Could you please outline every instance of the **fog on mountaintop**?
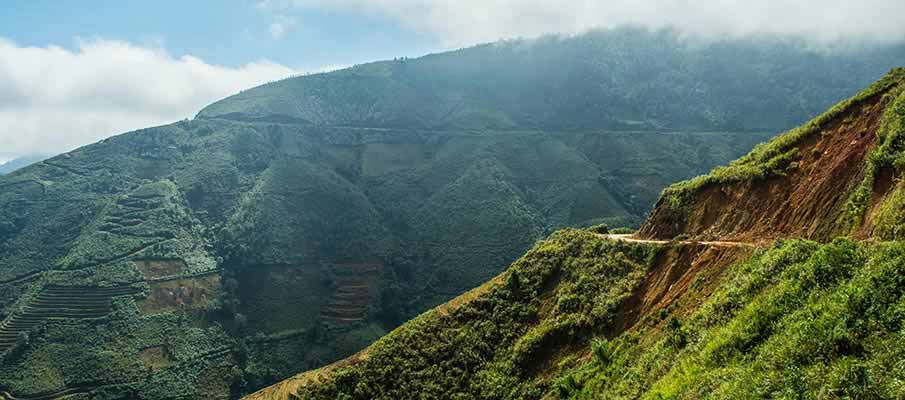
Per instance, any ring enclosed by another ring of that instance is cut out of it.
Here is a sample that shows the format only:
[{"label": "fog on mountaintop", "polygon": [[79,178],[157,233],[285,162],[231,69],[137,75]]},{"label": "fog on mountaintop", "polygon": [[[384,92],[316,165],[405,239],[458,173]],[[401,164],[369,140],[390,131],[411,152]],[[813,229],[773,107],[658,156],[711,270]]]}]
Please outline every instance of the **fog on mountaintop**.
[{"label": "fog on mountaintop", "polygon": [[[820,1],[763,0],[755,2],[739,0],[708,1],[664,0],[643,1],[621,0],[608,1],[580,0],[565,2],[546,0],[465,0],[461,1],[403,0],[262,0],[256,4],[282,21],[308,8],[341,14],[375,16],[407,27],[415,34],[433,35],[440,48],[453,48],[514,37],[535,37],[553,32],[569,35],[594,29],[633,26],[656,30],[667,29],[696,42],[745,38],[789,38],[819,50],[858,49],[867,44],[884,45],[897,44],[905,40],[905,25],[899,21],[903,6],[900,0]],[[191,55],[169,55],[165,49],[106,39],[79,41],[75,50],[55,46],[29,47],[0,38],[0,115],[0,158],[9,159],[36,153],[59,153],[125,131],[191,117],[203,106],[240,90],[299,73],[295,68],[264,60],[233,67],[213,65]]]},{"label": "fog on mountaintop", "polygon": [[630,25],[654,29],[671,28],[688,35],[707,39],[761,35],[791,36],[823,45],[833,45],[840,41],[851,43],[893,43],[905,40],[905,24],[900,23],[904,4],[899,0],[866,0],[855,2],[844,0],[758,0],[647,0],[576,0],[570,1],[544,0],[265,0],[258,3],[262,7],[289,9],[294,7],[326,8],[349,13],[372,13],[395,19],[417,30],[435,34],[451,46],[455,47],[512,37],[532,37],[551,32],[577,33],[596,28],[610,28]]}]

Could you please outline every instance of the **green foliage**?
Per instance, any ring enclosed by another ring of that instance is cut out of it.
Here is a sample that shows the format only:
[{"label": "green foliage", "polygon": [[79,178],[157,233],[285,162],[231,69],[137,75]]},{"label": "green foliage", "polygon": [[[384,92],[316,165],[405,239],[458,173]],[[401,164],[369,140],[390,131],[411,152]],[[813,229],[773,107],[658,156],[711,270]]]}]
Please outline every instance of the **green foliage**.
[{"label": "green foliage", "polygon": [[[233,363],[231,357],[232,339],[216,326],[201,328],[191,326],[196,317],[175,310],[145,317],[134,312],[135,302],[131,299],[116,300],[113,314],[101,320],[72,321],[66,324],[48,324],[43,332],[31,336],[15,358],[7,358],[0,366],[0,373],[4,378],[4,385],[10,392],[30,394],[52,393],[74,383],[96,386],[100,390],[111,390],[115,393],[145,392],[149,396],[162,398],[168,396],[203,397],[200,393],[207,389],[191,383],[196,380],[220,374],[217,367]],[[162,348],[167,368],[154,371],[141,360],[142,351],[149,348]],[[97,381],[97,373],[104,373],[105,381]]]},{"label": "green foliage", "polygon": [[[876,133],[878,137],[880,144],[871,151],[862,181],[849,198],[845,214],[841,218],[840,225],[851,230],[857,229],[861,223],[873,192],[875,181],[879,175],[881,170],[893,170],[897,172],[905,171],[905,144],[903,140],[905,136],[905,87],[899,87],[886,95],[892,98],[890,104],[883,115],[880,127]],[[902,195],[897,188],[882,207],[876,224],[880,237],[887,239],[894,239],[899,237],[897,224],[901,223],[903,216],[900,212],[902,199]]]},{"label": "green foliage", "polygon": [[881,206],[875,218],[875,235],[880,238],[886,240],[901,240],[905,239],[905,186],[899,182]]},{"label": "green foliage", "polygon": [[[136,260],[167,260],[186,264],[176,276],[222,273],[222,294],[202,310],[143,313],[143,305],[131,299],[110,316],[91,321],[52,321],[45,332],[32,335],[23,353],[0,366],[0,385],[21,397],[88,382],[99,385],[95,398],[120,391],[141,398],[194,398],[233,395],[352,354],[401,322],[493,276],[545,234],[565,226],[636,226],[666,184],[700,174],[749,150],[769,132],[794,125],[869,80],[902,56],[898,48],[850,56],[819,55],[788,44],[735,42],[694,48],[685,46],[673,34],[629,30],[493,44],[411,60],[376,63],[268,84],[213,104],[193,120],[126,133],[35,164],[0,178],[0,316],[22,311],[45,285],[138,286],[146,296],[153,290]],[[600,276],[567,275],[549,312],[528,301],[539,289],[532,273],[512,275],[506,290],[524,302],[499,317],[519,328],[500,337],[487,324],[461,335],[461,342],[505,343],[508,355],[464,363],[487,391],[532,397],[548,388],[546,383],[514,385],[512,373],[548,356],[545,349],[608,320],[613,305],[628,291],[619,279],[583,261],[575,265]],[[338,282],[332,264],[381,260],[373,293],[361,318],[343,326],[323,316]],[[161,347],[175,360],[169,368],[152,369],[143,352]],[[771,156],[772,169],[783,169],[791,152]],[[529,327],[512,322],[515,317],[547,322]],[[624,266],[625,262],[601,256],[602,265]]]},{"label": "green foliage", "polygon": [[612,350],[610,346],[610,342],[604,338],[595,338],[591,343],[591,348],[594,359],[594,362],[603,367],[605,367],[611,362],[612,358]]},{"label": "green foliage", "polygon": [[[301,389],[300,396],[307,399],[324,398],[396,399],[437,398],[535,398],[550,385],[532,375],[534,370],[560,350],[571,344],[583,343],[594,330],[611,322],[615,308],[628,295],[646,271],[657,248],[629,245],[605,240],[581,230],[566,230],[557,233],[538,244],[509,268],[499,283],[490,286],[451,309],[445,306],[424,314],[383,338],[368,349],[366,358],[355,366],[337,371],[322,384]],[[567,380],[557,386],[571,385]]]},{"label": "green foliage", "polygon": [[8,161],[4,163],[0,164],[0,175],[8,174],[34,163],[41,161],[48,157],[37,155],[21,157]]},{"label": "green foliage", "polygon": [[[545,278],[524,283],[533,297],[513,298],[508,284],[494,287],[485,294],[449,314],[433,311],[402,327],[371,347],[364,362],[339,370],[319,384],[302,388],[299,395],[305,399],[330,398],[458,398],[538,398],[551,394],[563,398],[759,398],[772,397],[819,398],[827,393],[854,398],[901,398],[905,360],[902,305],[905,301],[905,246],[897,242],[866,244],[842,238],[827,244],[798,240],[783,241],[732,267],[728,277],[697,311],[686,318],[676,317],[610,338],[581,339],[606,330],[608,317],[573,296],[596,291],[571,292],[567,289],[600,273],[568,277],[535,269],[534,265],[567,266],[574,263],[568,258],[549,259],[550,252],[576,254],[560,240],[591,242],[574,231],[555,235],[539,245],[510,269],[523,277],[531,271]],[[580,343],[589,347],[592,361],[571,370],[546,370],[553,380],[536,380],[533,371],[569,344]],[[625,290],[638,282],[623,276],[624,283],[609,283]],[[601,249],[617,257],[625,252],[611,244]],[[531,317],[515,318],[524,303]],[[595,251],[595,263],[605,264],[608,257]],[[535,288],[549,287],[549,278],[556,282],[550,293]]]},{"label": "green foliage", "polygon": [[[902,310],[905,292],[905,247],[900,243],[863,244],[846,239],[839,239],[824,245],[798,240],[780,242],[749,260],[734,266],[730,276],[704,304],[686,320],[671,319],[659,333],[650,327],[638,332],[621,334],[607,344],[609,362],[590,363],[570,372],[577,385],[564,396],[574,398],[762,398],[773,397],[820,398],[828,394],[848,398],[898,398],[902,396],[905,359]],[[602,352],[593,341],[592,353]]]},{"label": "green foliage", "polygon": [[614,234],[632,234],[636,233],[636,229],[631,228],[627,227],[618,227],[609,230],[609,233]]},{"label": "green foliage", "polygon": [[605,224],[599,224],[587,228],[588,231],[593,233],[602,234],[606,234],[610,233],[609,227]]},{"label": "green foliage", "polygon": [[360,65],[335,72],[292,78],[248,90],[210,105],[198,114],[199,118],[221,118],[246,121],[266,120],[317,125],[486,131],[491,130],[536,129],[567,131],[578,129],[650,130],[663,128],[705,131],[736,130],[741,131],[764,130],[774,132],[792,127],[830,107],[835,101],[865,86],[902,61],[902,48],[866,49],[855,54],[824,53],[806,49],[804,45],[777,40],[731,41],[707,44],[690,43],[671,31],[650,32],[642,29],[619,29],[589,32],[584,35],[505,41],[403,61],[386,61]]}]

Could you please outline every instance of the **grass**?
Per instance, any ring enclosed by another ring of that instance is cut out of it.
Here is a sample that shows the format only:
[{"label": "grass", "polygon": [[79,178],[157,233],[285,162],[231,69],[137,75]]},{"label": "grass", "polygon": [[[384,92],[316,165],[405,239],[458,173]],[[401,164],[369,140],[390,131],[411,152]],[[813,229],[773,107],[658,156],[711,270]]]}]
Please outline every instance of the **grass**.
[{"label": "grass", "polygon": [[901,398],[905,393],[905,359],[902,308],[905,303],[905,245],[894,241],[868,245],[844,238],[825,244],[796,240],[781,242],[732,268],[730,276],[698,310],[682,321],[676,316],[662,331],[649,328],[621,335],[609,341],[596,340],[591,348],[594,357],[591,362],[568,373],[560,381],[569,383],[559,391],[563,398],[640,398],[644,399],[741,398]]},{"label": "grass", "polygon": [[892,192],[881,206],[876,216],[875,225],[875,234],[880,238],[886,240],[900,240],[905,239],[905,187],[901,182],[897,184]]},{"label": "grass", "polygon": [[672,307],[643,319],[636,328],[614,336],[607,335],[613,304],[621,301],[638,282],[656,249],[642,246],[622,247],[614,243],[602,243],[585,231],[564,231],[539,244],[496,280],[443,313],[427,313],[378,341],[356,365],[337,367],[313,382],[292,388],[303,399],[458,398],[514,399],[529,398],[695,399],[700,398],[901,398],[905,393],[905,244],[898,242],[869,243],[840,238],[825,244],[802,240],[781,241],[730,267],[713,294],[690,314],[677,314]]},{"label": "grass", "polygon": [[[871,151],[866,165],[862,181],[850,197],[846,206],[846,211],[841,218],[840,225],[853,231],[859,228],[863,219],[873,192],[875,180],[882,169],[886,168],[900,173],[905,165],[905,144],[903,140],[905,136],[905,88],[899,87],[886,95],[893,98],[883,115],[880,127],[877,132],[881,144]],[[898,186],[881,209],[876,224],[882,238],[889,239],[897,237],[895,225],[899,223],[905,215],[900,213],[901,193]]]}]

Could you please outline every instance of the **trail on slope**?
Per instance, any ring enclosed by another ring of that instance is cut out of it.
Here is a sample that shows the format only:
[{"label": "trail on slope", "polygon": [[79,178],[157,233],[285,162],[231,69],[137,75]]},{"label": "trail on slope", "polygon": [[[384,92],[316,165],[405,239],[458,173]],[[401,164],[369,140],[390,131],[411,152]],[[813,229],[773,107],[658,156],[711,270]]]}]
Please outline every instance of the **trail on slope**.
[{"label": "trail on slope", "polygon": [[677,240],[669,241],[665,240],[645,239],[638,238],[633,234],[597,234],[609,240],[614,240],[632,243],[659,244],[694,244],[718,247],[758,247],[756,243],[728,241],[709,241],[687,240]]}]

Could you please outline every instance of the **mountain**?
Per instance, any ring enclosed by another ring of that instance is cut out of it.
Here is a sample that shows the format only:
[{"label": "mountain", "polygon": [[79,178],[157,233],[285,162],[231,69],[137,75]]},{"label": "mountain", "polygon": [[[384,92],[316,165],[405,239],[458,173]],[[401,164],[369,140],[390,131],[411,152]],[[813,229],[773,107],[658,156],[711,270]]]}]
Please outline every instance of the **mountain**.
[{"label": "mountain", "polygon": [[[905,55],[905,48],[892,47],[833,53],[814,51],[793,42],[740,40],[695,45],[667,32],[616,30],[563,38],[509,41],[423,57],[367,64],[336,72],[293,78],[254,88],[208,106],[193,119],[127,133],[42,161],[0,179],[0,314],[0,392],[16,398],[78,396],[142,398],[229,398],[356,353],[404,322],[489,280],[548,233],[567,226],[638,226],[667,184],[695,176],[738,157],[775,133],[801,123],[880,76]],[[630,253],[613,261],[621,271],[644,271],[646,252]],[[600,288],[625,281],[625,274],[600,271]],[[604,248],[587,250],[609,258]]]},{"label": "mountain", "polygon": [[905,189],[899,164],[905,155],[905,68],[901,68],[807,123],[756,147],[747,155],[709,174],[668,187],[637,235],[613,235],[599,229],[563,229],[540,242],[495,279],[401,326],[363,351],[343,361],[301,375],[251,395],[246,399],[377,399],[470,398],[484,399],[623,398],[662,399],[737,398],[900,398],[905,396],[905,345],[903,309],[905,302]]},{"label": "mountain", "polygon": [[29,165],[43,160],[49,157],[41,155],[32,155],[30,156],[26,156],[13,159],[2,164],[0,164],[0,175],[8,174]]}]

